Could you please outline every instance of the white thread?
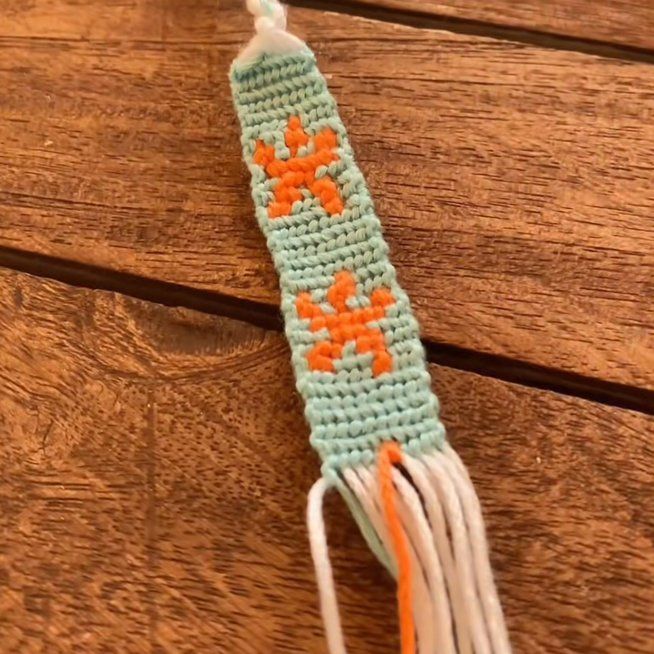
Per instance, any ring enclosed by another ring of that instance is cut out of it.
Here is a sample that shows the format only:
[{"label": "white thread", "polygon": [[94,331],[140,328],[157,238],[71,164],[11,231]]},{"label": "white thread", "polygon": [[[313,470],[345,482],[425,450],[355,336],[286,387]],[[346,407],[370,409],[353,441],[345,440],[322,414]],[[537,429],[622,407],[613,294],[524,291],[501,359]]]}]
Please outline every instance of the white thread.
[{"label": "white thread", "polygon": [[307,512],[307,524],[312,555],[319,592],[321,611],[329,650],[330,654],[346,654],[344,641],[330,560],[322,510],[324,495],[330,486],[323,477],[315,482],[309,493]]},{"label": "white thread", "polygon": [[[344,471],[344,476],[353,493],[359,498],[361,505],[379,536],[392,562],[393,568],[390,572],[397,578],[397,566],[393,544],[387,529],[380,504],[380,491],[375,468],[369,470],[363,467],[359,467]],[[435,640],[433,615],[429,608],[429,595],[424,578],[421,574],[414,585],[412,601],[417,637],[418,654],[435,654]],[[411,565],[417,567],[417,557],[410,542]]]},{"label": "white thread", "polygon": [[475,578],[475,571],[469,535],[458,493],[451,479],[444,469],[442,461],[444,457],[441,453],[424,456],[422,464],[429,476],[432,484],[442,501],[447,519],[455,557],[455,561],[460,581],[460,587],[468,618],[470,634],[476,654],[491,654],[492,650]]},{"label": "white thread", "polygon": [[416,550],[417,558],[421,568],[415,572],[425,575],[430,591],[430,602],[432,614],[436,627],[436,646],[433,651],[443,654],[455,654],[454,638],[452,632],[452,622],[449,604],[449,600],[444,581],[442,570],[433,542],[431,530],[425,516],[421,501],[412,484],[403,477],[402,473],[395,468],[392,473],[394,483],[398,491],[401,518]]},{"label": "white thread", "polygon": [[[378,525],[370,519],[370,512],[366,505],[363,503],[361,495],[365,495],[363,487],[360,493],[355,492],[356,484],[361,485],[358,479],[350,468],[342,472],[344,480],[336,486],[338,490],[348,506],[358,524],[362,534],[368,545],[382,565],[395,577],[394,566],[396,565],[392,562],[384,542],[380,536]],[[372,531],[367,527],[360,523],[361,518],[372,524]],[[348,473],[352,473],[349,477],[348,478]]]},{"label": "white thread", "polygon": [[374,496],[363,483],[357,474],[357,470],[352,468],[344,470],[343,475],[349,489],[358,500],[363,511],[366,515],[376,532],[385,552],[390,565],[389,571],[395,579],[397,575],[397,567],[391,542],[389,535]]},{"label": "white thread", "polygon": [[432,536],[443,570],[452,607],[456,630],[457,650],[458,654],[472,654],[469,622],[461,587],[461,581],[457,570],[441,501],[426,475],[421,464],[411,457],[404,455],[402,461],[418,491],[422,497],[429,524],[432,530]]},{"label": "white thread", "polygon": [[[393,544],[387,529],[380,504],[380,491],[375,469],[369,470],[363,467],[349,469],[344,472],[344,476],[351,490],[358,498],[362,507],[376,531],[386,550],[393,567],[389,572],[397,579],[397,566]],[[412,601],[417,635],[418,654],[435,654],[435,638],[432,614],[429,610],[429,596],[423,576],[417,580],[418,587],[414,588]],[[417,558],[410,543],[412,566],[417,566]]]},{"label": "white thread", "polygon": [[445,444],[443,459],[446,464],[445,468],[457,489],[470,534],[470,540],[473,556],[479,593],[484,610],[486,622],[495,654],[510,654],[511,648],[500,602],[490,566],[489,551],[480,503],[474,490],[468,473],[460,459],[451,447]]},{"label": "white thread", "polygon": [[246,0],[247,9],[254,17],[254,24],[256,32],[248,44],[239,54],[236,59],[236,63],[243,64],[253,62],[264,54],[275,55],[308,51],[306,44],[300,39],[286,31],[286,14],[285,9],[278,0]]},{"label": "white thread", "polygon": [[275,25],[281,29],[285,29],[286,25],[286,14],[283,6],[276,0],[246,0],[246,6],[248,11],[254,16],[256,26],[256,19],[261,18],[266,18],[272,21]]},{"label": "white thread", "polygon": [[[412,576],[413,588],[412,606],[419,654],[434,654],[436,641],[434,614],[430,592],[415,548],[405,529],[403,529],[409,550],[411,569],[420,572]],[[362,466],[356,469],[357,474],[368,491],[375,500],[379,516],[384,526],[383,530],[386,541],[386,547],[390,552],[394,552],[392,540],[385,526],[381,504],[381,491],[376,467],[366,468]]]}]

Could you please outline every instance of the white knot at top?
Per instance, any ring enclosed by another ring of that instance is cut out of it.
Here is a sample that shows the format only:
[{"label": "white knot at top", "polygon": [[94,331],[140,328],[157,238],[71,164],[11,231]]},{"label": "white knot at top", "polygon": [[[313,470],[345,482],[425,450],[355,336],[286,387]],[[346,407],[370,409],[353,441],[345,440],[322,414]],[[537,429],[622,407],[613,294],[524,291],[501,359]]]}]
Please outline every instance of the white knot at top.
[{"label": "white knot at top", "polygon": [[[246,0],[246,6],[248,10],[255,18],[255,27],[260,18],[266,18],[272,21],[273,24],[281,29],[285,29],[286,25],[286,16],[284,8],[277,0]],[[258,26],[256,31],[259,31]]]},{"label": "white knot at top", "polygon": [[236,63],[242,64],[252,62],[264,54],[289,54],[308,50],[307,46],[302,40],[286,31],[286,13],[285,9],[278,0],[246,0],[246,6],[248,10],[255,18],[254,23],[256,33],[248,44],[239,54],[236,59]]}]

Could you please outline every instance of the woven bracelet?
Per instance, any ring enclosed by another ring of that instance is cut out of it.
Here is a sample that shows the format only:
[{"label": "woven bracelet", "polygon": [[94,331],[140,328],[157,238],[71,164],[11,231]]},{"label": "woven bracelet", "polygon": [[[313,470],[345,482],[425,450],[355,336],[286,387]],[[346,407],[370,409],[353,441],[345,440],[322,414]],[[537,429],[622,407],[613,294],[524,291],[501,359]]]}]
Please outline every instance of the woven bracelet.
[{"label": "woven bracelet", "polygon": [[509,653],[510,645],[490,566],[480,506],[465,468],[446,440],[415,319],[407,296],[398,283],[364,177],[357,166],[335,102],[306,44],[286,31],[285,11],[276,0],[248,0],[247,7],[255,17],[256,34],[236,59],[230,73],[234,101],[242,130],[243,157],[249,168],[256,218],[265,236],[280,278],[281,304],[299,392],[304,397],[312,444],[322,460],[322,475],[309,494],[308,526],[330,654],[344,654],[345,650],[322,517],[323,495],[332,486],[340,491],[373,551],[397,581],[402,654]]}]

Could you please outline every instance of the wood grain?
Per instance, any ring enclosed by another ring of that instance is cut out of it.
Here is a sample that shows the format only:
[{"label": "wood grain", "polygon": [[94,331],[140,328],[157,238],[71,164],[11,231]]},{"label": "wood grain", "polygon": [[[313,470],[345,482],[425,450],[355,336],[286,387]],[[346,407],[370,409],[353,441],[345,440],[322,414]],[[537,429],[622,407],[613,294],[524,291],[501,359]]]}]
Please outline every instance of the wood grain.
[{"label": "wood grain", "polygon": [[[314,46],[336,96],[377,203],[402,281],[412,298],[426,339],[617,382],[654,388],[654,362],[652,342],[654,235],[649,220],[654,203],[649,162],[654,154],[654,67],[493,40],[371,22],[346,16],[292,9],[290,25]],[[277,279],[253,217],[226,76],[232,56],[251,33],[250,21],[236,1],[224,2],[216,15],[213,0],[179,3],[142,0],[126,5],[106,23],[100,1],[75,6],[62,0],[39,1],[5,10],[1,22],[0,83],[11,91],[0,98],[0,141],[4,144],[0,172],[0,244],[117,269],[277,305]],[[119,39],[112,38],[114,22],[126,25]]]},{"label": "wood grain", "polygon": [[[109,293],[79,289],[0,270],[0,630],[4,651],[16,654],[186,652],[303,653],[324,651],[303,519],[306,494],[318,471],[293,385],[287,348],[281,335],[223,319],[152,304]],[[451,439],[468,464],[486,511],[495,567],[516,654],[639,653],[654,647],[654,521],[649,507],[654,502],[652,417],[432,366]],[[339,501],[332,497],[328,507],[331,546],[350,649],[353,653],[396,652],[393,588],[365,547]]]},{"label": "wood grain", "polygon": [[579,38],[650,49],[654,48],[654,5],[648,0],[597,0],[593,2],[586,0],[551,0],[547,3],[534,0],[515,2],[511,0],[487,0],[480,2],[473,0],[332,0],[335,7],[350,7],[358,5],[369,5],[375,7],[417,12],[443,17],[485,22],[492,24]]}]

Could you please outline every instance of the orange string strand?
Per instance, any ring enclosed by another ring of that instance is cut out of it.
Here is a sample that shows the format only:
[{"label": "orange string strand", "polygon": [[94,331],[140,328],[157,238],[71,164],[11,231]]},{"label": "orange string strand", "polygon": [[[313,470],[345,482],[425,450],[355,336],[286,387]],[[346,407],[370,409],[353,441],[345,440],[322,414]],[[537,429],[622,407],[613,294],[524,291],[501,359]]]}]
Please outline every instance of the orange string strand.
[{"label": "orange string strand", "polygon": [[397,509],[396,500],[396,492],[392,479],[393,464],[401,463],[401,453],[399,445],[395,442],[387,442],[381,446],[378,457],[378,468],[382,502],[386,521],[391,537],[398,565],[398,587],[397,592],[402,654],[415,654],[415,633],[412,608],[412,585],[410,556],[408,542],[403,530]]}]

